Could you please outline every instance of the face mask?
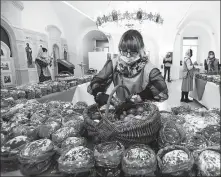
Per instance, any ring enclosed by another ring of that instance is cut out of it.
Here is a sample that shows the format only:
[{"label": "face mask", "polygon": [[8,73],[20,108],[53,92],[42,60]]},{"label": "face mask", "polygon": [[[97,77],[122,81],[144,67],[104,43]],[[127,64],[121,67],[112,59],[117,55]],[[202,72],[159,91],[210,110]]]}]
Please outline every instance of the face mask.
[{"label": "face mask", "polygon": [[134,63],[141,58],[140,57],[139,55],[135,57],[129,57],[129,58],[125,56],[122,56],[121,54],[120,59],[122,60],[129,65],[133,64]]},{"label": "face mask", "polygon": [[209,58],[214,58],[214,55],[210,55]]}]

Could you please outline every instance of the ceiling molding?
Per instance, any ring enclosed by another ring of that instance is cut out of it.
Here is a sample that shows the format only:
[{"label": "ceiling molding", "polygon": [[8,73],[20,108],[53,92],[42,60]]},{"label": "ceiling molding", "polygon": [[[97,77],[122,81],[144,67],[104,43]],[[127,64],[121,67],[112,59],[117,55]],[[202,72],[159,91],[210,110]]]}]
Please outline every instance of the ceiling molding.
[{"label": "ceiling molding", "polygon": [[22,11],[24,8],[24,6],[22,2],[20,1],[11,1],[13,5]]},{"label": "ceiling molding", "polygon": [[190,9],[191,10],[193,4],[192,2],[184,15],[179,23],[178,22],[177,29],[179,29],[189,14]]},{"label": "ceiling molding", "polygon": [[78,12],[87,18],[94,22],[95,22],[95,20],[91,18],[91,17],[84,13],[80,10],[71,4],[67,1],[63,1],[61,2],[67,5],[73,9],[74,10]]}]

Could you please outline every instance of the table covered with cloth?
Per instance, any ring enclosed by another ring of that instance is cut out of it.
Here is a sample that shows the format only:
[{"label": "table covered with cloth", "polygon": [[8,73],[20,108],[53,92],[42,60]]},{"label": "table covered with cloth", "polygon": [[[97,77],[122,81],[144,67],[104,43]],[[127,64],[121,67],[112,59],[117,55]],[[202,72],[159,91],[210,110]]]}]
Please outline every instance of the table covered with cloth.
[{"label": "table covered with cloth", "polygon": [[220,98],[221,100],[220,93],[220,85],[216,84],[212,82],[209,82],[205,80],[201,79],[195,77],[194,79],[193,90],[194,91],[190,92],[190,97],[191,97],[207,108],[209,109],[212,108],[220,108]]},{"label": "table covered with cloth", "polygon": [[[73,96],[72,103],[75,104],[80,101],[84,101],[85,102],[89,105],[95,104],[94,97],[94,96],[88,93],[87,90],[87,89],[90,84],[90,82],[88,82],[77,86],[75,92]],[[107,91],[107,94],[110,94],[114,87],[114,86],[115,85],[111,84]]]}]

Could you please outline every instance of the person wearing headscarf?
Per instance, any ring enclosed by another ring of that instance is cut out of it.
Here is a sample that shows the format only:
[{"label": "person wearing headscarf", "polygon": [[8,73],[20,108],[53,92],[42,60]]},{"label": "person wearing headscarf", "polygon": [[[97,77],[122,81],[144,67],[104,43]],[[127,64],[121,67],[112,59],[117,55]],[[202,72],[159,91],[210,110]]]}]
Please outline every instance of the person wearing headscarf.
[{"label": "person wearing headscarf", "polygon": [[219,60],[215,58],[215,53],[213,51],[209,51],[207,61],[208,69],[208,73],[211,73],[218,74],[219,68]]},{"label": "person wearing headscarf", "polygon": [[193,83],[194,71],[195,69],[191,59],[193,52],[191,49],[188,49],[186,53],[184,58],[183,69],[183,77],[181,91],[182,91],[181,98],[181,102],[185,102],[188,103],[193,101],[188,98],[188,96],[190,91],[193,91]]},{"label": "person wearing headscarf", "polygon": [[[94,96],[96,102],[101,106],[106,104],[109,96],[105,93],[112,82],[113,82],[114,86],[121,85],[125,85],[129,90],[131,94],[138,96],[141,101],[148,100],[156,101],[160,102],[168,99],[168,91],[167,86],[161,73],[159,69],[153,65],[152,65],[147,56],[144,49],[144,44],[142,35],[136,30],[128,30],[122,36],[118,46],[119,52],[119,56],[115,59],[109,59],[106,63],[103,68],[98,74],[94,76],[88,88],[88,93]],[[128,97],[127,92],[123,88],[119,88],[116,92],[117,97],[122,101]]]},{"label": "person wearing headscarf", "polygon": [[51,61],[48,59],[47,54],[47,49],[42,47],[39,48],[41,49],[39,49],[37,57],[35,61],[37,68],[38,75],[39,77],[39,81],[42,82],[49,80],[51,80],[51,76],[50,72],[48,68],[48,65],[52,66],[51,65]]},{"label": "person wearing headscarf", "polygon": [[170,53],[169,51],[166,55],[166,56],[163,61],[164,65],[164,81],[166,78],[167,71],[168,73],[168,82],[171,82],[170,77],[170,70],[172,63],[172,58]]}]

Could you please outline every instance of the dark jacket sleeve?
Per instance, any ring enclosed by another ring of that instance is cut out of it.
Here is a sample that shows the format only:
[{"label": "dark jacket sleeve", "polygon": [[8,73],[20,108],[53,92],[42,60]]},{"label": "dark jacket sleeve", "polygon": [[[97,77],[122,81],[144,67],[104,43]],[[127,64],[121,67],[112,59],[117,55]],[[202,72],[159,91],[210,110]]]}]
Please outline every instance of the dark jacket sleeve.
[{"label": "dark jacket sleeve", "polygon": [[106,92],[108,88],[113,80],[113,67],[112,60],[108,60],[100,72],[96,75],[95,75],[91,81],[91,82],[87,89],[88,93],[89,93],[94,96],[96,96],[98,92]]},{"label": "dark jacket sleeve", "polygon": [[149,79],[149,83],[144,91],[143,91],[139,94],[143,101],[144,100],[152,100],[161,102],[167,100],[168,98],[168,89],[163,77],[159,69],[155,68],[150,73]]}]

